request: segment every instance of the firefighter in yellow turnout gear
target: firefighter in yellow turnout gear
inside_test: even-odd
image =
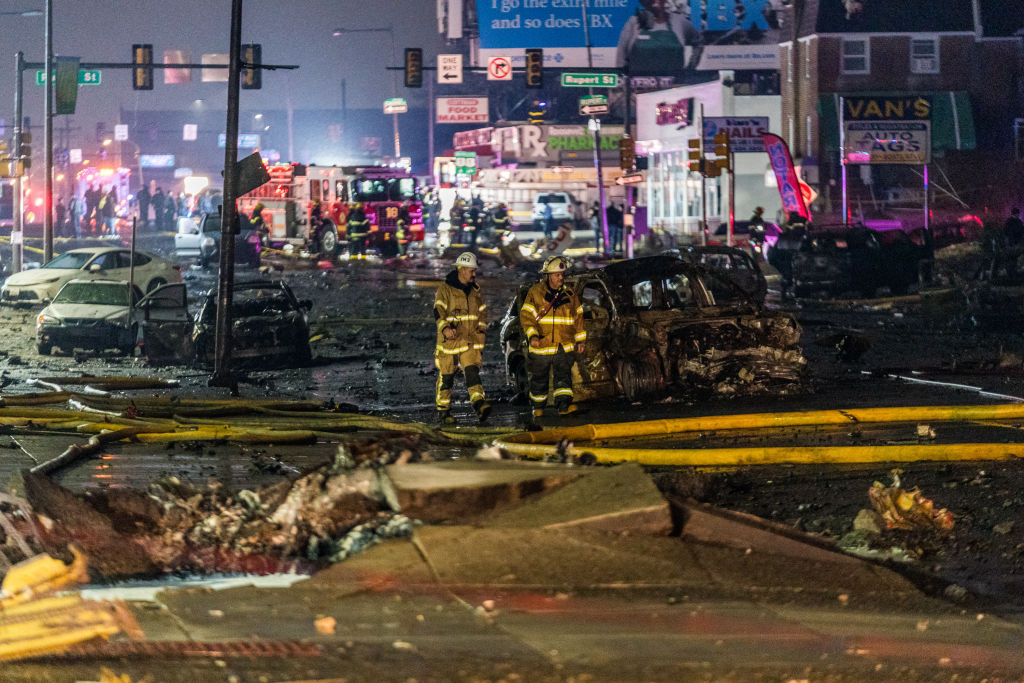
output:
[[[540,417],[548,400],[549,372],[553,373],[553,399],[560,415],[567,415],[576,411],[572,387],[572,366],[583,352],[586,338],[583,322],[583,310],[578,295],[564,285],[564,274],[568,267],[567,259],[559,256],[548,258],[540,272],[545,278],[529,290],[520,312],[520,322],[528,340],[527,369],[529,377],[529,396],[533,409],[533,417]]]
[[[456,370],[461,367],[465,378],[470,401],[481,422],[485,421],[492,408],[486,399],[480,376],[486,326],[486,309],[480,289],[475,280],[477,261],[474,254],[465,251],[455,260],[455,267],[436,291],[434,314],[437,330],[435,353],[435,364],[438,370],[436,389],[436,406],[441,424],[455,424],[451,412],[451,394]]]

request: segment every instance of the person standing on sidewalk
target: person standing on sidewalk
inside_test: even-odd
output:
[[[472,252],[464,252],[455,260],[455,267],[438,288],[435,298],[434,311],[437,332],[434,359],[438,372],[435,394],[436,406],[440,423],[444,425],[454,424],[455,420],[451,413],[451,393],[457,369],[461,367],[465,378],[470,401],[481,423],[485,421],[492,409],[486,399],[480,375],[486,328],[486,309],[479,286],[476,282],[477,258]]]
[[[564,276],[569,264],[564,257],[556,256],[547,259],[540,271],[544,278],[529,290],[520,312],[520,322],[528,340],[527,369],[529,377],[529,397],[533,410],[533,418],[541,417],[548,398],[549,373],[553,374],[553,398],[559,414],[564,416],[576,411],[572,386],[572,366],[583,353],[586,334],[583,323],[583,310],[578,295],[564,284]]]

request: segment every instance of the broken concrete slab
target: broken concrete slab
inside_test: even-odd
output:
[[[861,561],[830,548],[827,542],[753,515],[730,511],[694,501],[676,502],[682,521],[682,535],[684,539],[722,545],[741,550],[839,564],[859,564]]]
[[[408,516],[430,523],[464,522],[469,518],[511,505],[531,496],[558,488],[581,477],[585,472],[578,468],[561,465],[512,461],[497,461],[477,462],[454,461],[387,466],[385,471],[394,486],[402,512]]]
[[[617,534],[578,528],[553,530],[533,528],[479,528],[452,526],[448,527],[420,527],[414,537],[439,581],[446,586],[534,587],[540,586],[561,590],[581,590],[599,587],[691,586],[695,589],[709,585],[709,575],[695,559],[689,548],[674,538]]]
[[[485,525],[491,527],[543,528],[584,527],[596,530],[654,534],[668,534],[672,529],[670,506],[644,469],[635,462],[612,467],[586,468],[585,475],[572,483],[534,499],[527,500],[515,508],[487,519]]]

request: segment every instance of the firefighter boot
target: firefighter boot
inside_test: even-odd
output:
[[[577,405],[568,400],[563,400],[558,402],[557,407],[559,416],[566,416],[575,413],[577,410]]]
[[[443,410],[438,412],[438,423],[444,426],[448,426],[455,425],[456,421],[452,415],[450,410]]]
[[[486,421],[491,412],[491,405],[485,400],[481,400],[474,403],[473,406],[478,416],[479,421],[482,425]]]

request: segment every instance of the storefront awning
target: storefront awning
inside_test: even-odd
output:
[[[931,115],[932,151],[971,150],[976,149],[976,137],[971,105],[968,93],[952,91],[937,91],[913,94],[929,96],[932,104]],[[838,111],[840,94],[819,95],[818,108],[820,127],[825,153],[839,153],[839,130]],[[898,94],[889,92],[858,92],[849,94],[856,97],[891,97]]]

